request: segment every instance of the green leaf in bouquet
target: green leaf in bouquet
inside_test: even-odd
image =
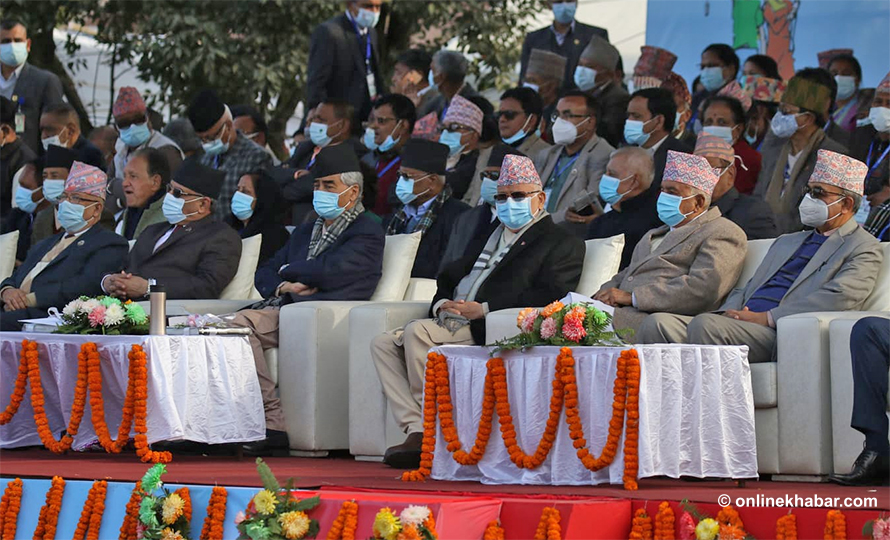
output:
[[[143,477],[141,482],[142,490],[150,496],[157,488],[162,487],[161,476],[166,473],[166,466],[162,463],[157,463],[148,470]]]
[[[272,537],[269,529],[263,522],[251,522],[246,525],[244,531],[249,538],[253,540],[268,540]]]
[[[281,487],[275,476],[267,464],[259,456],[256,460],[257,468],[260,477],[263,484],[264,488],[274,493],[278,493],[281,489]]]
[[[315,508],[320,504],[320,496],[315,496],[310,498],[306,499],[299,500],[294,506],[293,510],[306,512]]]
[[[280,536],[282,533],[282,529],[280,524],[278,521],[277,516],[273,516],[273,518],[268,520],[267,526],[270,536]]]
[[[319,534],[320,530],[320,526],[317,520],[312,519],[310,522],[309,528],[306,535],[306,538],[315,538]]]

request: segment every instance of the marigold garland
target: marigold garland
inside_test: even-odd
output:
[[[839,510],[829,510],[826,516],[826,520],[824,532],[824,540],[846,540],[847,536],[846,531],[846,519],[844,514]]]
[[[207,515],[204,522],[200,537],[201,540],[214,540],[222,538],[226,512],[227,492],[225,488],[221,486],[215,486],[212,491],[211,495],[207,508]]]
[[[425,373],[424,432],[420,468],[404,473],[402,479],[406,481],[423,481],[431,472],[436,431],[436,416],[438,415],[444,439],[454,460],[461,465],[475,465],[481,460],[491,436],[493,413],[497,411],[502,439],[513,463],[520,468],[535,469],[543,463],[553,446],[563,406],[566,410],[566,420],[578,457],[589,470],[596,471],[608,466],[614,461],[622,431],[625,433],[623,482],[626,489],[637,490],[640,367],[637,352],[633,349],[621,352],[613,391],[615,395],[607,440],[600,457],[594,458],[586,447],[578,406],[578,390],[574,367],[575,362],[570,348],[562,348],[557,358],[550,402],[550,412],[546,426],[535,453],[531,455],[525,454],[519,445],[509,403],[505,365],[502,358],[492,358],[488,361],[484,388],[482,410],[475,441],[469,453],[463,450],[454,422],[447,362],[443,355],[433,352],[429,354]]]
[[[438,539],[438,534],[436,530],[436,525],[435,520],[431,512],[429,516],[424,522],[423,525],[434,539]]]
[[[665,501],[660,504],[654,520],[654,540],[675,540],[675,515],[673,510],[668,502]]]
[[[182,498],[184,502],[183,514],[186,518],[186,520],[190,522],[192,517],[192,505],[189,488],[187,486],[183,486],[175,491],[174,493],[178,494]]]
[[[36,343],[23,340],[20,356],[20,360],[13,393],[10,398],[10,402],[2,413],[0,413],[0,425],[5,425],[9,423],[18,410],[20,405],[24,399],[24,393],[27,382],[28,370],[28,351],[33,350],[36,354]]]
[[[332,526],[326,536],[327,540],[355,540],[355,536],[357,527],[357,519],[358,505],[353,501],[344,501]]]
[[[790,513],[778,518],[776,525],[776,540],[798,540],[797,530],[796,515]]]
[[[101,446],[109,453],[120,453],[129,440],[129,436],[133,422],[133,406],[134,394],[130,388],[133,384],[132,377],[129,378],[121,422],[115,439],[111,439],[105,418],[104,409],[104,400],[102,394],[102,378],[98,348],[95,343],[84,343],[82,350],[86,350],[88,361],[89,371],[87,376],[89,388],[91,412],[91,418],[94,430]]]
[[[17,528],[17,522],[21,506],[21,501],[23,489],[23,483],[20,478],[16,478],[9,482],[0,501],[0,533],[3,539],[14,539]]]
[[[739,515],[738,511],[734,509],[732,505],[728,505],[721,508],[717,515],[716,519],[719,523],[724,524],[731,525],[743,530],[744,529],[744,525]]]
[[[644,508],[638,508],[632,520],[632,525],[629,537],[630,540],[653,540],[653,526],[651,517],[648,514]]]
[[[60,512],[65,485],[64,479],[55,475],[51,481],[51,485],[47,492],[45,502],[40,511],[38,521],[33,537],[36,540],[53,540],[57,529],[59,513]]]
[[[746,532],[741,528],[735,525],[724,523],[719,524],[719,531],[718,536],[719,540],[744,540],[746,536]]]
[[[505,532],[501,524],[497,521],[491,521],[484,532],[483,540],[505,540]]]
[[[128,393],[132,391],[134,395],[133,403],[135,420],[135,445],[137,454],[143,462],[160,463],[169,463],[172,459],[172,454],[167,451],[160,452],[151,450],[148,445],[146,420],[147,412],[147,360],[144,351],[140,345],[134,343],[129,354],[129,380]]]
[[[74,535],[73,540],[98,540],[101,523],[105,508],[105,499],[107,491],[107,482],[103,480],[101,481],[95,481],[89,492],[83,507],[79,521]]]
[[[119,540],[128,540],[137,537],[137,524],[139,521],[139,511],[142,498],[142,486],[141,480],[136,483],[126,507],[124,520],[120,530]]]
[[[31,401],[36,426],[38,434],[45,447],[55,453],[62,453],[70,449],[74,437],[77,433],[83,417],[86,400],[88,365],[88,356],[85,349],[87,344],[82,345],[78,358],[78,369],[74,397],[67,430],[60,440],[55,439],[46,416],[44,406],[44,396],[40,374],[39,361],[36,342],[23,342],[23,349],[27,348],[28,374],[31,387]]]
[[[561,540],[561,529],[560,525],[561,517],[560,513],[555,507],[544,507],[540,520],[534,536],[534,540]]]

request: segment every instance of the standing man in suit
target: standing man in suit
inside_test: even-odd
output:
[[[16,269],[12,276],[0,283],[0,299],[4,309],[0,316],[0,331],[21,330],[20,319],[45,317],[49,307],[60,307],[82,295],[92,296],[101,294],[99,283],[102,276],[120,266],[127,253],[127,245],[123,238],[97,225],[100,219],[105,198],[106,176],[99,169],[76,161],[67,179],[59,210],[59,219],[64,230],[34,246],[23,264]]]
[[[311,109],[329,99],[348,101],[354,108],[356,126],[370,114],[372,101],[385,90],[379,70],[378,39],[375,27],[379,19],[383,0],[351,0],[346,3],[346,12],[330,19],[318,26],[311,35],[307,75],[307,108]]]
[[[238,234],[228,225],[212,217],[212,205],[217,204],[223,177],[222,172],[201,165],[193,160],[188,160],[179,168],[171,183],[161,207],[168,222],[155,224],[145,229],[130,252],[123,271],[105,276],[101,281],[102,289],[108,294],[123,298],[140,299],[149,294],[153,285],[163,286],[169,299],[216,299],[236,274],[240,259],[242,244]]]
[[[639,329],[649,313],[666,311],[686,315],[693,315],[717,308],[738,279],[747,249],[745,234],[737,225],[722,217],[719,209],[711,207],[711,197],[718,180],[717,174],[704,157],[670,151],[668,155],[667,165],[657,205],[658,216],[665,225],[647,233],[635,248],[630,265],[604,284],[593,298],[616,308],[613,325],[617,330],[632,329],[635,333],[628,337],[630,341],[639,342],[646,337]]]
[[[469,252],[442,270],[437,277],[438,290],[432,304],[429,319],[415,320],[402,329],[382,334],[372,341],[371,353],[387,399],[399,426],[408,435],[405,442],[386,451],[383,462],[395,468],[415,468],[419,463],[423,432],[422,402],[427,351],[432,347],[445,344],[485,344],[485,315],[491,311],[514,307],[542,305],[562,297],[578,285],[584,257],[584,242],[567,234],[552,222],[545,209],[541,182],[529,158],[510,155],[505,158],[498,181],[497,212],[502,223],[487,240],[481,251]]]
[[[562,225],[578,237],[584,237],[588,225],[596,215],[592,205],[596,199],[601,178],[614,148],[596,134],[599,108],[597,102],[590,94],[577,90],[570,90],[559,100],[555,115],[559,115],[553,126],[554,146],[540,153],[535,160],[536,168],[544,182],[544,192],[546,196],[546,208],[555,223]]]
[[[663,88],[648,88],[634,92],[627,108],[627,120],[624,127],[624,139],[628,144],[646,149],[652,153],[655,165],[655,175],[651,190],[659,192],[669,150],[670,151],[690,153],[694,150],[686,146],[671,135],[676,119],[676,105],[672,92]]]
[[[577,7],[577,0],[561,0],[550,2],[554,17],[553,25],[533,31],[527,34],[523,43],[521,57],[520,81],[524,80],[532,49],[540,49],[554,53],[567,58],[563,80],[564,84],[563,89],[569,89],[574,88],[573,75],[580,56],[592,36],[596,35],[608,41],[609,37],[606,29],[581,23],[575,20],[575,15]]]
[[[853,218],[861,202],[867,167],[864,163],[834,152],[819,150],[818,159],[799,210],[801,222],[814,230],[783,235],[773,243],[763,261],[747,284],[734,290],[719,309],[720,314],[708,313],[694,317],[660,313],[652,316],[644,324],[641,333],[645,343],[682,343],[749,346],[749,362],[776,361],[776,322],[783,317],[799,313],[821,311],[858,311],[873,291],[883,256],[879,242],[859,226]]]
[[[35,153],[43,154],[39,125],[41,113],[49,106],[63,101],[63,90],[59,78],[51,72],[32,66],[26,62],[31,48],[31,41],[28,37],[26,27],[19,20],[5,19],[0,22],[0,95],[18,104],[20,116],[16,121],[16,132],[22,135],[25,142]]]

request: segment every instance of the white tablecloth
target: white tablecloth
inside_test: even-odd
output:
[[[636,347],[641,363],[639,455],[639,476],[756,478],[757,468],[753,398],[746,347],[722,346],[654,345]],[[511,462],[499,429],[498,416],[494,413],[492,434],[484,456],[477,466],[461,466],[454,461],[438,426],[432,476],[441,480],[471,480],[491,484],[586,485],[604,483],[621,484],[623,471],[623,435],[613,465],[594,474],[586,469],[576,455],[563,412],[553,448],[544,463],[536,470],[519,469]],[[509,399],[520,446],[528,454],[534,453],[546,425],[558,347],[536,347],[524,353],[517,351],[505,353]],[[579,411],[590,454],[598,458],[605,443],[613,398],[613,387],[620,348],[598,347],[573,348],[579,395]],[[482,406],[488,349],[482,347],[446,346],[434,349],[447,357],[454,410],[453,417],[464,450],[469,451],[474,443]]]
[[[73,400],[78,366],[77,356],[82,344],[89,341],[96,342],[100,353],[105,416],[111,435],[115,437],[120,423],[128,379],[128,353],[134,343],[141,344],[146,352],[148,367],[147,434],[149,442],[184,439],[212,444],[255,441],[265,438],[264,408],[249,341],[242,336],[88,336],[3,332],[0,336],[0,406],[5,408],[13,391],[19,362],[22,339],[37,341],[47,417],[56,439],[67,425]],[[10,424],[0,427],[0,449],[42,444],[36,430],[30,398],[31,387],[28,382],[24,400]],[[73,446],[76,450],[96,440],[91,420],[90,406],[87,401],[85,413]]]

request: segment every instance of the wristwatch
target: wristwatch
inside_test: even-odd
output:
[[[150,295],[152,287],[156,285],[157,285],[157,283],[155,279],[149,278],[147,280],[148,284],[146,294],[145,293],[146,296]]]

